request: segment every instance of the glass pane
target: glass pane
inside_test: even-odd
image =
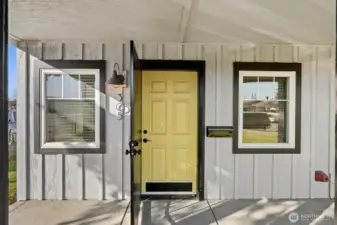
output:
[[[244,100],[243,111],[246,112],[262,112],[266,111],[264,109],[264,102],[259,100]]]
[[[46,74],[45,83],[46,81],[46,98],[62,98],[62,75],[56,74],[57,75],[51,74]]]
[[[47,101],[46,128],[46,142],[95,142],[95,104],[94,100],[87,100],[83,101],[75,100],[49,100]]]
[[[79,98],[79,75],[70,75],[64,74],[63,77],[63,85],[64,83],[63,90],[63,98]]]
[[[259,77],[258,95],[258,99],[261,100],[275,100],[276,98],[277,90],[276,86],[274,82],[274,77]]]
[[[80,75],[80,80],[81,98],[95,98],[95,75]]]
[[[243,96],[244,100],[253,100],[257,99],[258,93],[258,78],[256,77],[243,77]]]
[[[283,100],[287,100],[288,98],[288,79],[290,78],[284,77],[277,77],[275,78],[276,92],[276,99]]]
[[[288,102],[281,101],[283,102],[267,101],[261,101],[257,103],[259,107],[254,111],[250,110],[244,111],[243,116],[243,143],[288,143],[287,123]],[[243,105],[247,104],[246,100]]]

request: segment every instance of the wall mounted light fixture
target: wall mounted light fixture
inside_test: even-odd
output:
[[[108,78],[106,82],[106,85],[112,86],[116,88],[121,88],[126,87],[125,80],[125,76],[120,72],[119,65],[120,64],[116,63],[114,65],[114,70],[112,76],[113,77]]]

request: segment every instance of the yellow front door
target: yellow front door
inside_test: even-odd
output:
[[[146,187],[146,182],[159,182],[192,183],[192,192],[197,192],[197,140],[198,128],[197,113],[198,79],[197,72],[181,71],[143,71],[142,77],[142,123],[143,131],[142,138],[148,139],[148,142],[142,144],[142,192],[147,192]]]

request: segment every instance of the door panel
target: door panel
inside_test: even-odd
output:
[[[142,148],[142,143],[141,139],[142,131],[142,90],[142,74],[138,57],[132,41],[131,40],[130,49],[130,96],[131,100],[130,123],[130,138],[129,149],[126,153],[130,155],[131,187],[131,225],[138,225],[138,221],[140,209],[141,200],[142,168],[142,158],[141,154]]]
[[[192,182],[192,192],[197,192],[197,136],[198,132],[197,109],[198,79],[197,72],[181,71],[143,71],[142,74],[142,105],[143,103],[142,123],[143,129],[149,130],[147,134],[143,134],[143,138],[149,139],[149,141],[143,144],[143,150],[142,155],[143,159],[142,184],[142,192],[146,192],[146,182]]]

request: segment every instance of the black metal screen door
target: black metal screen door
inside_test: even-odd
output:
[[[130,155],[131,186],[131,225],[138,225],[138,221],[140,210],[141,198],[142,166],[141,147],[142,139],[141,141],[142,129],[142,108],[141,104],[142,98],[142,74],[140,66],[140,62],[138,58],[136,51],[133,40],[130,43],[130,74],[129,79],[131,104],[130,127],[130,137],[129,148],[126,153],[126,154]]]
[[[7,52],[8,44],[8,0],[2,0],[0,3],[0,67],[0,118],[1,122],[0,133],[0,193],[0,225],[8,225],[8,91],[8,68],[7,70],[8,56]]]

